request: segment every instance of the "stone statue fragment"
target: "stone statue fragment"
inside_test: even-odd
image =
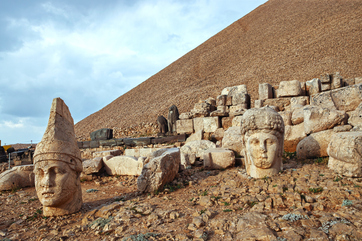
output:
[[[167,134],[168,130],[168,124],[167,119],[163,116],[162,115],[157,117],[157,123],[159,127],[159,135],[163,135]]]
[[[173,106],[169,107],[168,118],[168,130],[170,133],[171,134],[176,133],[176,121],[179,120],[179,113],[178,109],[175,105],[171,105]]]
[[[35,184],[37,194],[40,201],[43,205],[43,216],[58,216],[70,214],[78,212],[82,205],[82,195],[80,183],[80,174],[83,170],[80,152],[75,138],[74,125],[73,119],[66,104],[59,98],[55,98],[52,103],[48,125],[44,135],[40,143],[38,143],[34,154],[34,162]]]
[[[284,123],[280,114],[268,107],[264,107],[259,109],[251,109],[246,111],[241,120],[241,131],[245,148],[244,151],[246,170],[248,175],[255,178],[262,178],[266,176],[271,176],[276,174],[282,170],[282,156],[284,148]]]

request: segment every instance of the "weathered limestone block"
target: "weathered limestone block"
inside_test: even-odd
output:
[[[232,105],[232,101],[233,97],[228,95],[226,98],[226,106],[231,106]]]
[[[140,148],[139,151],[139,156],[135,158],[142,157],[146,157],[148,156],[155,151],[159,150],[161,148]]]
[[[187,138],[186,143],[188,142],[195,141],[199,141],[203,139],[203,130],[200,130],[196,132],[189,137]]]
[[[356,77],[355,80],[355,85],[357,85],[362,84],[362,77]]]
[[[303,107],[296,109],[292,112],[291,121],[294,124],[292,125],[297,125],[303,122],[304,120],[304,107]]]
[[[222,124],[222,128],[225,129],[227,129],[232,126],[233,117],[223,117],[221,120]]]
[[[355,78],[350,78],[348,79],[344,79],[343,82],[343,86],[350,86],[355,85]]]
[[[298,106],[300,105],[302,106],[309,105],[309,97],[307,96],[301,96],[297,97],[292,97],[290,100],[290,104],[293,109],[294,106]]]
[[[228,112],[228,107],[224,105],[225,106],[217,106],[217,111],[218,111],[226,113]]]
[[[218,117],[206,117],[204,118],[203,119],[203,128],[204,132],[215,132],[221,126],[220,123],[220,118]]]
[[[94,159],[96,157],[101,157],[109,155],[116,156],[121,155],[121,151],[117,149],[113,150],[111,150],[96,152],[93,153],[93,155]]]
[[[216,99],[212,97],[209,97],[209,98],[205,100],[205,103],[209,104],[211,106],[216,106]]]
[[[263,105],[263,100],[256,100],[255,99],[254,108],[261,108]]]
[[[213,132],[220,127],[220,121],[219,117],[198,117],[200,118],[195,118],[193,119],[195,132],[201,130],[207,133],[208,132]]]
[[[194,130],[193,119],[184,119],[182,120],[177,120],[176,123],[176,129],[178,134],[185,134],[185,133],[189,134],[194,132]]]
[[[263,84],[259,84],[259,100],[261,100],[270,99],[274,97],[273,94],[273,88],[270,84],[266,83],[261,83]]]
[[[321,92],[321,81],[317,78],[315,78],[309,81],[306,81],[306,90],[309,96],[311,96],[317,94]]]
[[[337,89],[343,87],[343,79],[341,75],[338,72],[334,74],[333,75],[331,83],[331,89]]]
[[[288,125],[292,125],[292,121],[291,120],[292,116],[292,112],[290,111],[281,111],[283,112],[279,112],[279,113],[282,117],[285,125],[287,126]]]
[[[186,113],[181,113],[179,116],[179,118],[180,120],[184,120],[191,119],[193,116],[191,112],[184,112]]]
[[[286,107],[290,105],[290,103],[291,97],[284,97],[286,98],[281,98],[267,99],[263,101],[263,106],[267,106],[267,105],[271,106],[275,106],[278,107],[279,111],[284,111]]]
[[[226,106],[226,99],[227,95],[219,95],[218,97],[217,95],[216,101],[216,105],[219,106]]]
[[[145,164],[140,175],[137,180],[137,187],[138,191],[143,192],[150,192],[161,189],[164,185],[168,183],[173,181],[177,174],[179,170],[180,164],[180,149],[176,148],[171,148],[167,149],[162,149],[156,152],[154,152],[152,156],[146,159]]]
[[[353,127],[350,125],[340,125],[342,126],[337,126],[333,128],[333,131],[336,132],[345,132],[350,131]]]
[[[232,121],[232,125],[233,127],[237,126],[241,126],[241,124],[242,116],[235,116]]]
[[[338,173],[345,176],[350,177],[362,177],[362,132],[341,132],[337,133],[332,137],[327,150],[329,157],[328,167]]]
[[[265,107],[257,109],[251,109],[246,111],[241,122],[241,134],[243,135],[245,144],[245,151],[244,151],[246,170],[251,177],[258,178],[262,178],[266,176],[271,176],[276,174],[282,170],[282,156],[284,148],[284,133],[285,129],[282,117],[274,110],[268,107]]]
[[[349,124],[353,126],[353,127],[358,126],[362,127],[362,101],[357,108],[352,112],[350,114],[348,121]]]
[[[298,159],[309,159],[319,157],[323,157],[328,156],[327,150],[329,142],[330,142],[332,137],[334,133],[333,130],[328,130],[319,132],[310,135],[299,142],[296,149]]]
[[[362,100],[362,83],[357,85],[349,86],[329,91],[321,93],[311,97],[310,101],[312,106],[313,105],[331,109],[343,110],[347,112],[355,110]]]
[[[237,85],[239,86],[228,87],[224,88],[224,90],[223,89],[222,94],[224,94],[224,91],[225,89],[229,88],[230,88],[228,92],[227,91],[227,95],[232,96],[236,95],[235,94],[241,93],[248,94],[246,85]]]
[[[297,125],[291,125],[287,126],[286,124],[285,128],[284,145],[284,150],[287,152],[295,152],[297,148],[298,143],[302,140],[307,136],[304,131],[304,125],[305,124],[301,123]]]
[[[23,166],[17,166],[0,174],[0,191],[10,190],[18,188],[29,187],[35,187],[34,180],[33,165],[25,165]]]
[[[194,117],[203,117],[208,116],[211,111],[210,109],[211,105],[204,102],[201,103],[197,103],[194,105],[194,109],[191,110],[191,114],[192,113]]]
[[[321,92],[323,92],[331,90],[331,84],[327,83],[329,84],[321,84]]]
[[[240,125],[238,126],[236,126],[228,128],[224,133],[224,136],[222,142],[222,147],[233,151],[240,155],[244,150],[243,139],[242,135],[241,134],[241,129]]]
[[[212,142],[207,140],[201,140],[199,141],[190,141],[180,148],[181,168],[184,169],[188,168],[195,163],[196,159],[202,157],[204,152],[208,149],[212,148],[216,148],[216,144]]]
[[[306,106],[308,107],[304,107],[304,129],[306,134],[308,134],[330,129],[337,125],[342,125],[346,123],[347,121],[347,114],[343,111],[336,111],[325,108],[323,108],[315,106]]]
[[[205,168],[210,169],[225,169],[229,167],[231,167],[235,165],[235,156],[234,151],[223,148],[216,148],[214,149],[209,149],[203,154],[204,166]]]
[[[299,81],[295,80],[290,80],[292,81],[281,81],[277,92],[277,98],[284,97],[288,97],[299,96],[303,94],[303,92]]]
[[[195,132],[200,131],[200,130],[203,131],[203,117],[197,117],[199,118],[194,118],[193,121],[193,125]]]
[[[124,150],[124,155],[127,156],[140,157],[140,148],[131,148],[133,149],[128,148]]]
[[[40,201],[43,205],[43,216],[58,216],[71,214],[79,211],[82,205],[82,194],[80,182],[80,175],[83,169],[80,151],[75,138],[74,126],[74,122],[67,105],[59,98],[54,98],[52,104],[47,128],[41,140],[37,145],[34,155],[34,162],[35,184],[37,195]]]
[[[247,108],[247,105],[243,104],[245,105],[240,104],[242,105],[230,106],[229,111],[229,116],[233,116],[231,117],[238,116],[244,114]]]
[[[212,117],[216,117],[219,116],[221,117],[228,116],[228,106],[217,106],[217,109],[214,111],[210,113],[211,118]]]
[[[211,139],[214,141],[221,141],[223,139],[224,135],[225,132],[223,128],[219,128],[211,135]]]
[[[327,73],[324,73],[326,74],[322,74],[320,77],[320,80],[322,84],[327,84],[331,83],[331,75]]]
[[[104,166],[106,171],[108,175],[136,175],[136,176],[140,175],[143,167],[143,163],[138,161],[138,158],[131,156],[117,156],[108,160],[104,160]]]
[[[250,95],[246,93],[235,93],[233,96],[232,101],[232,105],[234,106],[241,105],[245,108],[243,109],[248,109],[250,106]]]
[[[103,162],[102,157],[96,157],[91,160],[87,160],[82,162],[83,168],[83,173],[87,175],[90,174],[94,173],[98,173],[103,166]]]

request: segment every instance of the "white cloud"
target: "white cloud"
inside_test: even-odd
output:
[[[2,12],[0,3],[0,22],[5,24],[0,30],[0,45],[3,41],[5,47],[0,48],[0,83],[2,90],[0,97],[0,114],[2,118],[1,126],[10,125],[17,126],[17,130],[31,129],[41,122],[44,130],[46,124],[52,99],[56,97],[62,97],[69,107],[76,122],[95,112],[185,54],[257,6],[266,1],[228,0],[224,1],[208,0],[186,1],[159,0],[151,1],[85,1],[33,1],[24,11],[9,0]],[[0,129],[0,136],[6,136],[15,143],[26,134],[20,130],[17,137]],[[41,139],[42,132],[27,132],[30,136],[24,139]]]

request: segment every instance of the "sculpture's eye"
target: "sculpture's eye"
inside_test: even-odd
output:
[[[54,173],[57,174],[64,174],[66,171],[65,170],[61,168],[55,167],[53,170]]]
[[[268,139],[266,141],[267,146],[268,145],[273,145],[274,144],[274,140]]]
[[[44,174],[43,170],[41,169],[35,169],[34,171],[35,175],[39,176],[43,176]]]
[[[254,145],[255,145],[259,144],[259,140],[257,139],[253,139],[249,142]]]

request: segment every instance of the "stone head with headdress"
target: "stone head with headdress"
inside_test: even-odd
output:
[[[241,132],[243,136],[245,151],[244,153],[247,172],[250,176],[259,178],[266,176],[270,176],[275,174],[282,170],[282,157],[284,146],[284,129],[285,129],[283,120],[280,114],[279,114],[271,108],[267,107],[258,108],[247,110],[244,114],[241,121]]]
[[[58,216],[73,213],[79,210],[82,204],[82,200],[80,182],[80,174],[82,171],[82,164],[80,151],[75,138],[74,123],[68,108],[62,99],[56,97],[53,101],[47,128],[40,143],[37,144],[34,156],[34,167],[36,191],[39,198],[44,207],[43,215],[48,216]]]

